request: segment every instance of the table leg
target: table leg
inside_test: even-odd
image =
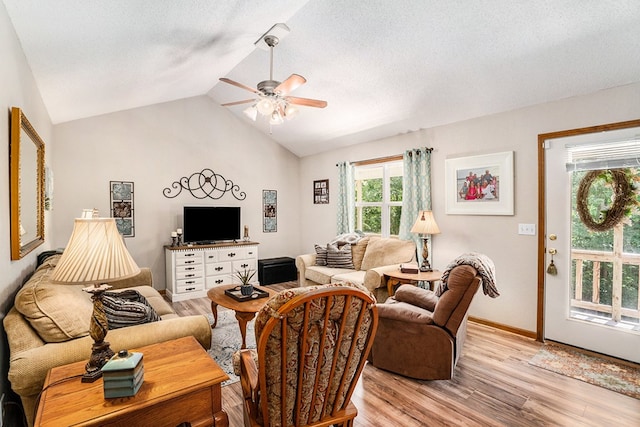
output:
[[[395,285],[401,284],[399,279],[392,278],[388,278],[390,279],[387,279],[387,288],[389,296],[393,296],[394,294],[394,289]]]
[[[242,338],[242,342],[241,349],[246,349],[246,327],[248,322],[254,318],[256,313],[252,312],[242,312],[236,311],[236,319],[238,320],[241,334]]]
[[[218,316],[217,309],[218,304],[212,301],[211,304],[211,308],[212,314],[214,318],[214,321],[211,327],[212,329],[216,327],[217,323]]]
[[[227,413],[223,410],[220,411],[215,413],[214,416],[214,427],[227,427],[229,426],[229,422]]]

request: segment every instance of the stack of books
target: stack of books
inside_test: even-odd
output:
[[[112,357],[102,368],[105,398],[114,398],[134,396],[141,387],[144,379],[143,353],[129,352],[126,350],[122,350]]]
[[[419,266],[416,264],[410,264],[404,263],[406,264],[400,264],[400,269],[402,273],[414,274],[418,274],[419,272]]]

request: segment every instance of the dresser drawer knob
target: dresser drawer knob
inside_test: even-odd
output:
[[[194,260],[189,260],[184,262],[187,264],[192,264],[196,261]]]
[[[184,276],[186,277],[195,277],[195,274],[188,274],[186,275]]]
[[[215,269],[216,271],[220,271],[223,270],[223,267],[216,267]]]
[[[230,253],[227,255],[230,257],[235,257],[236,255],[236,253],[232,253],[234,252]]]

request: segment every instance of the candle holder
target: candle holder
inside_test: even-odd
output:
[[[182,243],[182,236],[183,234],[181,229],[180,228],[177,232],[177,244],[179,247]]]
[[[177,236],[171,236],[172,240],[171,247],[173,247],[177,246]]]

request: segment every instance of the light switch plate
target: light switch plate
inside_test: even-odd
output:
[[[536,228],[535,224],[524,224],[520,223],[519,225],[518,223],[518,234],[523,235],[535,235],[536,233]]]

